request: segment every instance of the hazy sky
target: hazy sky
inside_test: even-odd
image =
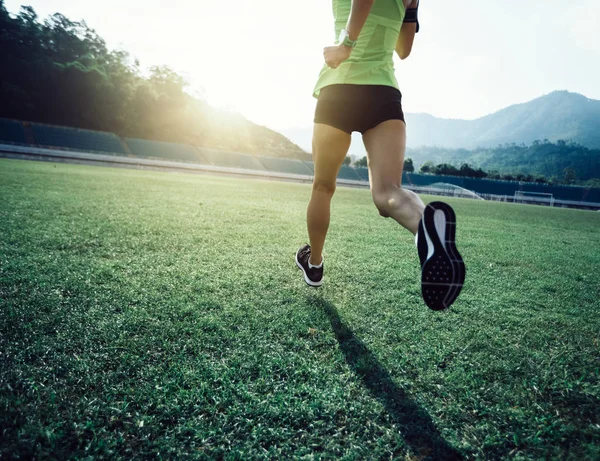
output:
[[[322,64],[322,48],[334,42],[331,0],[303,0],[299,2],[280,0],[202,0],[193,2],[180,0],[105,0],[101,1],[63,0],[5,0],[8,11],[16,12],[21,4],[31,4],[42,18],[59,11],[74,21],[83,19],[105,39],[110,47],[126,49],[146,66],[166,64],[185,75],[193,88],[204,88],[209,101],[238,111],[253,121],[277,129],[311,125],[315,102],[311,92]],[[499,2],[485,0],[421,0],[420,13],[421,29],[410,57],[402,62],[396,59],[396,75],[402,91],[405,112],[429,112],[437,116],[455,118],[476,118],[515,103],[524,102],[552,91],[566,89],[600,100],[600,2],[592,0],[506,0]]]

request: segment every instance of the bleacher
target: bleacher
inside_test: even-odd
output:
[[[0,119],[0,142],[6,143],[17,144],[27,144],[26,140],[24,128],[23,123],[18,121],[7,119]]]
[[[113,133],[94,131],[32,123],[31,126],[36,145],[43,147],[58,147],[81,151],[99,152],[126,155],[126,152],[119,138]]]
[[[204,155],[195,148],[189,145],[174,143],[154,141],[132,138],[126,138],[125,140],[129,148],[134,155],[139,157],[154,158],[163,160],[178,161],[207,164],[209,162]]]
[[[255,156],[244,154],[208,149],[199,149],[202,155],[207,159],[207,163],[215,166],[236,168],[239,169],[247,169],[261,171],[266,171],[265,167]]]
[[[269,171],[299,175],[307,175],[312,176],[313,172],[303,161],[291,159],[283,158],[264,157],[260,156],[258,159]]]
[[[358,175],[355,169],[351,167],[344,165],[340,168],[340,170],[338,174],[338,179],[352,180],[356,181],[360,181],[362,180]]]
[[[303,162],[309,169],[312,176],[314,173],[314,162],[310,161],[303,161]]]

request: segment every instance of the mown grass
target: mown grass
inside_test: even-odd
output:
[[[290,459],[600,459],[600,213],[449,199],[459,216],[459,246],[468,265],[467,283],[457,303],[445,313],[429,311],[420,300],[418,261],[412,237],[390,220],[380,219],[365,190],[339,189],[334,198],[331,229],[326,248],[326,281],[320,290],[306,287],[291,258],[306,238],[304,216],[310,189],[308,185],[7,160],[0,161],[0,458],[107,458]]]

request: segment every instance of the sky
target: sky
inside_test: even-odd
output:
[[[327,0],[304,0],[297,2],[278,0],[201,0],[193,2],[180,0],[105,0],[98,2],[75,0],[5,0],[5,7],[14,14],[22,4],[32,5],[42,19],[57,11],[76,21],[83,19],[105,39],[109,48],[126,50],[146,68],[155,65],[168,65],[187,78],[192,93],[201,94],[213,105],[238,112],[254,122],[278,130],[311,126],[315,105],[311,92],[323,63],[322,49],[334,42],[332,3]],[[556,90],[577,92],[594,99],[600,99],[600,2],[592,0],[506,0],[499,2],[484,0],[421,0],[419,14],[421,27],[410,57],[403,61],[395,58],[396,75],[402,92],[405,112],[425,112],[439,117],[474,119],[513,104],[525,102]]]

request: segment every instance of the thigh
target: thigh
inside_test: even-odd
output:
[[[369,172],[371,187],[372,191],[384,190],[390,187],[400,187],[402,178],[406,145],[406,127],[403,121],[399,120],[386,120],[363,134],[363,142],[367,151],[369,162]]]
[[[335,185],[337,175],[350,147],[351,137],[348,133],[340,129],[325,124],[315,123],[313,134],[313,157],[315,174],[314,183],[326,183]]]

